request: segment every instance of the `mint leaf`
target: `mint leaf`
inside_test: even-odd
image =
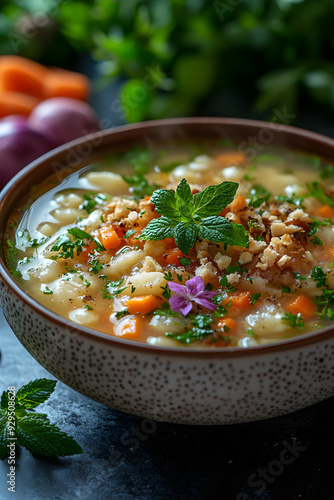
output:
[[[198,236],[198,232],[199,230],[197,224],[184,222],[182,220],[175,228],[174,234],[175,242],[178,247],[184,254],[188,254],[190,250],[194,245]]]
[[[57,427],[51,424],[47,421],[33,415],[28,416],[18,420],[16,432],[18,443],[26,448],[31,452],[40,455],[50,457],[70,455],[83,453],[82,449],[71,436],[68,435]]]
[[[236,192],[238,187],[238,183],[225,181],[218,185],[209,186],[202,191],[194,195],[194,214],[199,217],[208,217],[216,215],[219,215],[222,210],[233,201]]]
[[[206,239],[215,242],[223,242],[227,245],[234,246],[246,247],[249,245],[249,241],[247,232],[243,226],[238,224],[233,223],[227,220],[223,217],[209,217],[202,220],[199,225],[199,230],[198,234],[199,238]]]
[[[194,245],[198,237],[217,242],[223,242],[227,245],[232,245],[244,247],[249,245],[248,234],[242,225],[238,225],[228,221],[224,218],[218,216],[225,207],[232,201],[238,187],[237,183],[225,181],[219,185],[209,186],[199,193],[192,195],[190,185],[183,178],[178,185],[176,191],[160,189],[153,193],[151,200],[155,206],[157,213],[161,214],[160,218],[151,220],[140,236],[140,239],[149,240],[159,240],[174,236],[176,245],[186,255]]]
[[[9,449],[7,445],[11,442],[10,439],[10,435],[8,427],[8,422],[7,415],[2,415],[4,416],[0,416],[0,459],[4,459],[7,456]]]
[[[4,391],[2,394],[1,398],[0,407],[2,410],[7,411],[8,407],[8,391]]]
[[[36,379],[21,387],[17,392],[15,396],[15,403],[8,409],[9,397],[9,390],[3,393],[1,398],[0,417],[0,459],[5,458],[9,451],[8,444],[16,440],[18,444],[25,446],[30,452],[46,456],[60,456],[71,455],[77,453],[82,453],[81,447],[76,443],[74,439],[55,426],[49,423],[47,415],[43,413],[35,413],[30,411],[40,404],[46,401],[55,389],[57,381],[45,379]]]
[[[16,395],[17,401],[27,409],[34,408],[48,399],[55,389],[57,381],[43,378],[34,380],[23,386],[17,391]]]
[[[193,201],[192,203],[193,196],[191,192],[191,189],[189,185],[186,180],[186,179],[183,178],[178,185],[176,191],[176,196],[177,206],[179,207],[183,205],[189,205],[192,207]]]
[[[173,219],[180,220],[180,215],[177,207],[176,196],[175,192],[171,190],[159,189],[152,194],[150,201],[153,203],[158,214],[162,214],[167,217]]]
[[[166,217],[162,216],[161,217],[151,220],[147,226],[141,234],[139,239],[148,240],[153,240],[157,241],[163,239],[174,236],[175,222]]]

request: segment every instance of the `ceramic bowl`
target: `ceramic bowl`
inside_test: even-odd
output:
[[[205,352],[186,348],[160,348],[114,337],[75,324],[46,309],[25,293],[7,270],[3,258],[3,249],[0,247],[0,298],[5,317],[18,339],[35,359],[59,380],[92,399],[119,410],[155,420],[187,424],[226,424],[258,420],[291,412],[320,401],[334,394],[334,328],[330,327],[274,344],[246,348],[219,348]],[[296,128],[269,123],[234,119],[206,118],[189,118],[157,121],[122,127],[92,134],[66,144],[36,160],[17,175],[0,194],[0,234],[4,234],[6,223],[12,211],[28,193],[29,187],[57,170],[60,180],[82,162],[89,163],[91,156],[102,151],[123,150],[133,145],[178,138],[195,140],[201,137],[228,138],[238,142],[240,148],[250,157],[265,151],[267,145],[279,145],[324,156],[334,160],[334,140]]]

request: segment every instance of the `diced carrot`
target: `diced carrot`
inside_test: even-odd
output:
[[[28,116],[34,108],[40,101],[36,97],[18,92],[6,91],[0,91],[0,118],[10,115],[15,115],[16,114]]]
[[[241,195],[238,195],[234,200],[231,207],[233,212],[237,212],[242,210],[246,208],[247,207],[247,203],[245,197]]]
[[[99,230],[102,242],[103,245],[106,250],[109,251],[116,248],[121,244],[121,240],[117,234],[114,228],[110,226],[104,226],[99,229]]]
[[[224,304],[229,304],[227,303],[231,302],[231,307],[233,307],[237,308],[241,310],[246,310],[250,307],[252,306],[251,299],[251,292],[245,291],[241,291],[230,295],[228,297],[224,302]]]
[[[168,250],[165,254],[164,252],[164,256],[168,264],[172,265],[176,265],[179,266],[180,264],[178,259],[186,256],[177,248],[172,248],[174,249]]]
[[[167,249],[176,248],[176,244],[174,238],[172,237],[170,237],[163,240],[163,241],[165,245],[165,246]]]
[[[146,295],[134,297],[129,300],[126,305],[128,310],[130,314],[146,314],[150,312],[158,307],[158,301],[154,295],[150,294]]]
[[[140,324],[141,322],[139,317],[134,317],[123,320],[121,329],[116,329],[115,335],[119,337],[135,340],[139,339],[140,333]]]
[[[90,83],[88,78],[84,75],[80,73],[65,70],[57,68],[52,68],[47,74],[43,82],[43,88],[44,98],[59,97],[68,97],[80,100],[87,101],[90,93]]]
[[[0,57],[0,90],[18,92],[34,96],[40,99],[43,99],[43,87],[45,79],[49,71],[46,67],[34,61],[20,56],[12,55]]]
[[[239,152],[225,152],[227,153],[223,153],[216,156],[216,160],[224,166],[235,165],[243,163],[247,160],[244,154]]]
[[[225,217],[227,213],[231,211],[231,205],[228,205],[227,207],[223,209],[219,215]]]
[[[235,320],[231,318],[227,317],[223,317],[218,320],[217,325],[221,330],[228,334],[232,334],[236,332],[238,326],[238,322]]]
[[[327,218],[334,219],[334,208],[328,205],[324,205],[318,209],[318,214],[322,217]]]
[[[305,319],[312,319],[316,314],[317,309],[315,305],[309,298],[304,295],[298,295],[293,298],[291,302],[289,302],[285,308],[289,312],[295,315],[299,314]]]

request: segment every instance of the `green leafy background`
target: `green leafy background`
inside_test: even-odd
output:
[[[214,1],[160,0],[151,1],[135,0],[89,0],[85,1],[25,0],[2,0],[0,10],[0,53],[18,53],[51,64],[70,66],[80,52],[89,53],[98,63],[99,78],[96,84],[98,90],[116,80],[121,84],[119,107],[128,122],[146,119],[197,114],[210,99],[221,96],[227,89],[241,89],[241,94],[249,97],[255,111],[270,119],[274,108],[287,108],[289,113],[295,114],[309,101],[332,114],[334,107],[334,70],[333,59],[334,37],[334,2],[330,0],[272,0]],[[38,22],[38,16],[42,13],[42,21]]]

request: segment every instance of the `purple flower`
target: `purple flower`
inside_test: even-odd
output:
[[[216,294],[215,292],[205,291],[205,284],[202,278],[196,275],[195,277],[185,282],[185,286],[172,282],[168,282],[169,289],[177,293],[169,299],[169,303],[173,311],[178,312],[185,316],[192,310],[192,301],[208,309],[213,310],[217,309],[217,306],[211,300]]]

